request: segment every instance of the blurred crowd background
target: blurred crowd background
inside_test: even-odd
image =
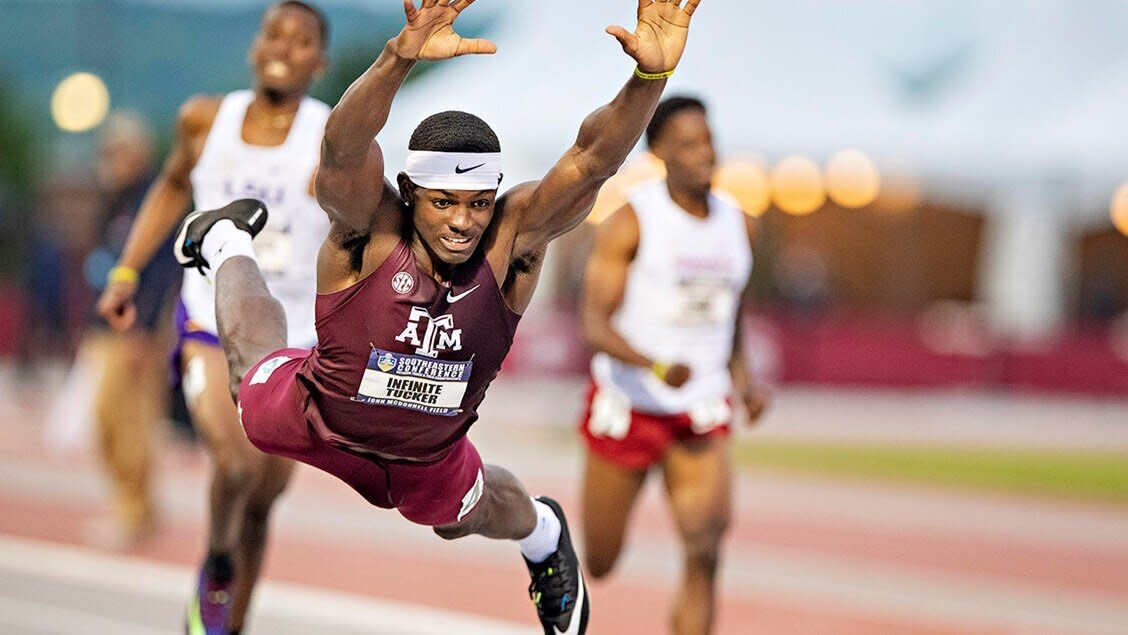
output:
[[[756,252],[756,314],[749,317],[758,370],[771,382],[891,386],[954,386],[1114,395],[1128,394],[1128,148],[1123,144],[1128,106],[1128,4],[1110,1],[1005,3],[940,2],[708,3],[703,9],[691,52],[669,90],[699,94],[708,102],[723,158],[717,182],[762,221],[762,240]],[[31,370],[39,359],[67,359],[90,324],[93,301],[127,231],[129,207],[135,205],[167,148],[176,107],[194,93],[222,93],[247,84],[246,50],[262,7],[250,2],[111,0],[1,1],[0,33],[0,352]],[[420,68],[396,107],[388,138],[390,172],[400,163],[406,132],[427,113],[453,105],[498,122],[510,184],[541,174],[569,140],[584,113],[608,97],[630,69],[601,26],[629,19],[633,4],[483,2],[466,16],[465,30],[503,43],[498,56]],[[591,238],[590,224],[555,247],[548,280],[525,324],[510,370],[582,373],[587,358],[574,324],[579,277]],[[401,23],[399,2],[325,2],[332,27],[332,68],[313,93],[332,104]],[[631,185],[661,172],[661,166],[639,153],[607,189],[589,220],[594,224],[622,202]],[[545,24],[589,25],[591,38],[555,37]],[[731,22],[746,23],[734,39]]]

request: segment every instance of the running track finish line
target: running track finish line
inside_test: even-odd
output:
[[[181,629],[183,605],[195,583],[194,570],[135,558],[115,556],[85,548],[0,535],[0,632],[67,633],[87,632],[126,635],[158,635]],[[352,635],[362,633],[434,635],[456,632],[466,635],[527,635],[535,629],[533,624],[508,623],[466,614],[264,580],[257,589],[249,624],[253,631],[282,634],[316,633],[328,635]]]

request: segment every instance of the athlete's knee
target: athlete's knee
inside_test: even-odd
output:
[[[619,555],[619,549],[608,549],[594,548],[590,544],[586,550],[584,556],[584,561],[585,573],[590,577],[597,580],[605,578],[613,571]]]
[[[721,547],[721,541],[719,536],[709,536],[704,538],[686,542],[686,559],[689,565],[699,570],[711,572],[715,571],[719,563]]]
[[[243,448],[233,447],[224,447],[213,450],[215,478],[221,481],[225,488],[241,491],[254,485],[261,475],[262,471],[262,461],[250,452]]]
[[[586,574],[595,579],[601,579],[607,577],[614,569],[622,550],[625,533],[625,524],[603,518],[589,512],[584,519],[584,538],[585,548],[582,556]]]
[[[690,564],[710,570],[715,569],[720,555],[721,544],[729,526],[729,515],[724,513],[706,513],[699,517],[699,520],[684,527],[681,533],[686,557]]]
[[[505,503],[499,499],[499,494],[505,496],[504,492],[495,492],[487,489],[476,505],[462,518],[451,524],[436,526],[432,528],[435,534],[446,540],[453,540],[481,533],[494,523],[494,515],[501,511],[499,506]]]
[[[456,540],[476,533],[481,524],[481,520],[477,515],[452,524],[432,527],[433,531],[436,535],[445,540]]]
[[[277,457],[267,457],[263,462],[264,466],[255,488],[248,499],[245,509],[246,521],[265,526],[268,520],[276,502],[288,486],[292,469],[288,466],[283,467],[279,466]]]

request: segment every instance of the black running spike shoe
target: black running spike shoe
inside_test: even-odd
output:
[[[590,604],[578,557],[572,544],[565,516],[559,504],[551,498],[541,496],[537,500],[549,506],[560,520],[561,533],[557,550],[541,563],[526,562],[532,580],[528,590],[536,607],[545,635],[581,635],[586,632],[589,619]]]
[[[264,203],[255,199],[238,199],[219,209],[195,211],[186,216],[179,228],[173,248],[174,254],[178,263],[185,268],[197,268],[202,275],[204,268],[211,268],[201,253],[202,243],[205,235],[215,223],[221,220],[230,220],[239,228],[249,233],[253,237],[264,229],[268,216],[267,208]]]

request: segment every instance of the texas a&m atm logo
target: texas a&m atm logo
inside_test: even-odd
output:
[[[448,314],[436,317],[431,316],[425,308],[413,306],[411,310],[408,323],[404,330],[395,339],[400,342],[408,343],[417,347],[414,353],[434,358],[441,352],[446,351],[458,351],[462,349],[461,335],[463,329],[455,329],[453,316]],[[425,324],[421,338],[420,334],[420,327]]]

